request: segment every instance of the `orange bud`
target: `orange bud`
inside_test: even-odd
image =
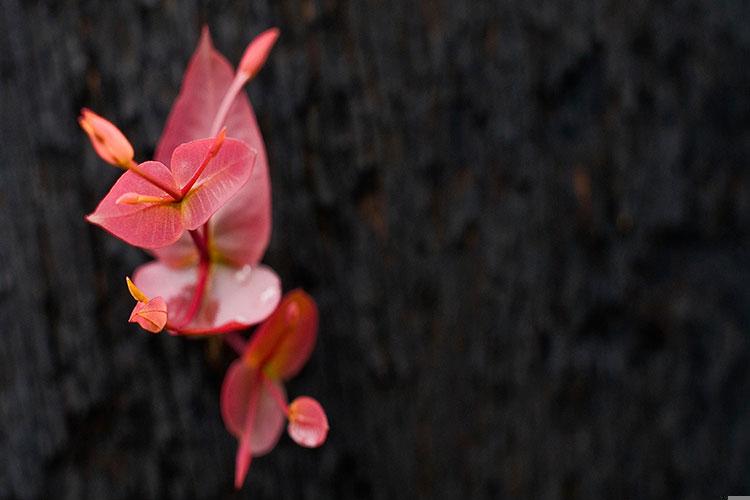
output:
[[[81,115],[78,120],[80,126],[88,135],[97,154],[105,161],[113,165],[124,167],[128,166],[133,161],[134,151],[132,146],[124,135],[114,124],[86,108],[81,109]]]
[[[149,300],[147,296],[135,285],[129,277],[126,277],[126,283],[129,291],[131,295],[136,301],[141,302],[148,302]]]
[[[268,57],[270,52],[279,36],[280,32],[278,28],[271,28],[258,35],[255,39],[250,42],[245,51],[240,62],[238,71],[244,74],[249,81],[260,71]]]

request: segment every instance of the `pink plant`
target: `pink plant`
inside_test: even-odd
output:
[[[137,163],[132,145],[115,125],[85,108],[78,120],[101,159],[125,171],[88,219],[129,244],[149,250],[158,260],[140,266],[126,284],[136,304],[128,320],[155,334],[165,330],[174,335],[227,334],[224,338],[236,348],[241,344],[241,359],[231,364],[222,389],[221,410],[228,430],[240,440],[235,485],[242,486],[252,455],[263,455],[276,445],[286,416],[290,436],[302,446],[314,447],[324,443],[329,427],[323,408],[310,397],[300,397],[288,405],[281,382],[295,375],[311,355],[317,333],[318,315],[314,300],[300,289],[289,293],[281,303],[281,284],[276,272],[260,263],[269,242],[271,229],[271,189],[264,143],[247,96],[241,89],[260,71],[278,37],[278,29],[267,30],[248,45],[236,73],[222,55],[214,49],[206,27],[187,69],[182,86],[157,146],[154,160]],[[247,346],[238,332],[263,321]]]

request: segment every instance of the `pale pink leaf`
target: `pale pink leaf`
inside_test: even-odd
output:
[[[182,334],[213,334],[242,329],[264,320],[276,308],[281,296],[281,283],[275,272],[266,266],[235,268],[219,264],[212,264],[209,273],[208,284],[199,312],[191,323],[180,328]],[[197,267],[172,268],[156,260],[139,267],[134,274],[133,281],[146,295],[153,296],[160,295],[166,300],[170,313],[170,324],[181,325],[181,320],[189,309],[197,279]]]
[[[279,404],[274,398],[268,384],[273,384],[274,388],[282,397],[286,398],[283,386],[277,382],[263,379],[259,372],[240,360],[235,360],[230,366],[225,376],[221,391],[221,414],[228,431],[239,439],[248,431],[250,436],[250,446],[254,456],[261,456],[271,451],[278,441],[284,427],[285,415]],[[253,398],[258,398],[251,430],[246,428],[248,414]]]

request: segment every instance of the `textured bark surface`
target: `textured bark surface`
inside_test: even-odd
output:
[[[231,498],[235,441],[223,428],[217,403],[220,384],[231,353],[197,341],[145,334],[125,321],[132,305],[122,279],[148,257],[83,221],[118,175],[96,158],[74,120],[84,104],[115,121],[132,139],[140,159],[151,155],[203,22],[209,22],[217,47],[236,63],[248,39],[271,24],[284,32],[265,70],[248,89],[268,145],[274,191],[274,236],[266,261],[279,272],[287,290],[302,285],[318,300],[322,314],[319,343],[308,367],[287,387],[291,395],[312,394],[326,406],[332,427],[329,442],[319,450],[300,449],[285,436],[272,454],[254,461],[241,498],[714,498],[750,493],[750,54],[749,5],[741,0],[617,1],[332,0],[187,2],[159,0],[99,2],[0,0],[0,220],[4,232],[0,249],[0,498]]]

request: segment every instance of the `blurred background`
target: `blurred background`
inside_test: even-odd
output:
[[[0,1],[0,370],[0,498],[364,498],[526,498],[549,499],[713,498],[750,493],[750,169],[750,4],[741,0],[621,1],[477,0]],[[75,119],[84,105],[113,120],[130,137],[140,159],[150,158],[204,22],[210,26],[217,48],[236,64],[248,40],[271,25],[283,32],[262,74],[247,89],[266,140],[273,184],[274,234],[265,261],[280,273],[286,290],[304,286],[322,310],[319,340],[309,365],[287,386],[290,395],[311,394],[324,404],[332,426],[329,441],[319,450],[300,449],[285,435],[271,454],[254,460],[245,488],[236,495],[232,487],[236,441],[224,430],[219,411],[219,390],[231,351],[211,349],[206,342],[146,334],[126,321],[132,305],[122,278],[149,257],[83,221],[119,174],[96,157]]]

